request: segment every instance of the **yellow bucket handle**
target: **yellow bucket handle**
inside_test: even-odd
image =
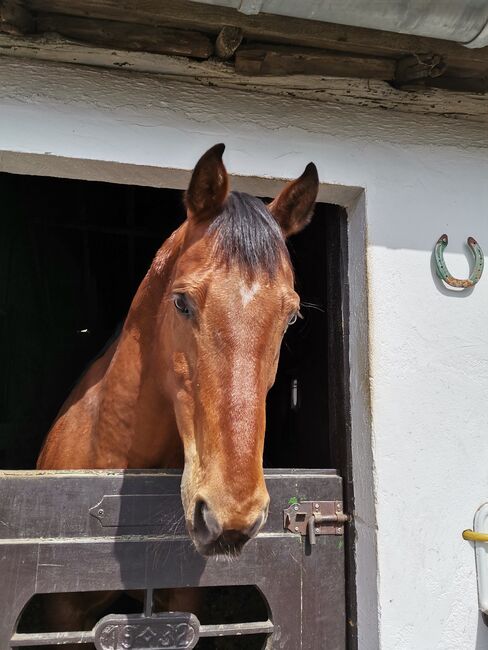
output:
[[[462,535],[463,539],[470,541],[481,542],[488,542],[488,533],[482,533],[476,532],[470,529],[468,529],[463,531]]]

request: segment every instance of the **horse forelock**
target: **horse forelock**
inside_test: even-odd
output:
[[[242,192],[230,192],[221,212],[210,223],[207,229],[207,233],[213,241],[210,249],[214,260],[228,266],[237,264],[243,273],[252,277],[259,271],[273,277],[284,262],[291,263],[284,235],[279,225],[262,200]],[[185,247],[186,227],[192,223],[188,220],[182,225],[164,243],[155,256],[150,271],[158,276],[167,271],[170,259],[180,254]]]
[[[222,212],[212,221],[207,232],[214,237],[214,253],[219,261],[227,265],[236,264],[245,272],[252,275],[258,271],[263,271],[273,277],[284,260],[289,261],[289,255],[283,234],[280,227],[263,202],[259,199],[245,193],[237,192],[232,192],[228,196]]]

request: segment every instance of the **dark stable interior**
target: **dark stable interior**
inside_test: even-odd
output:
[[[57,412],[82,373],[122,324],[133,296],[161,243],[185,219],[181,191],[49,178],[0,174],[0,188],[3,206],[0,231],[0,469],[32,469],[43,440]],[[341,440],[341,412],[343,377],[340,368],[342,349],[341,210],[333,205],[317,204],[314,219],[304,231],[290,239],[289,247],[296,274],[296,286],[302,300],[302,318],[285,334],[276,382],[268,395],[265,467],[320,468],[343,468],[337,440]],[[267,619],[267,607],[256,587],[252,586],[201,589],[201,622],[241,622]],[[200,639],[197,649],[263,648],[265,636]],[[42,595],[34,597],[20,618],[19,631],[39,631],[43,626]],[[141,602],[123,594],[107,613],[141,611]]]
[[[33,469],[42,442],[58,410],[79,377],[123,322],[134,294],[161,243],[185,219],[181,191],[51,178],[0,174],[0,187],[3,203],[0,227],[0,468]],[[340,282],[339,264],[330,264],[328,254],[335,249],[340,211],[335,205],[317,204],[314,218],[306,229],[288,241],[296,276],[296,286],[302,302],[302,318],[288,330],[283,341],[277,379],[268,396],[265,467],[325,468],[333,466],[330,429],[333,423],[329,407],[331,369],[329,365],[331,314],[334,318],[336,288]]]

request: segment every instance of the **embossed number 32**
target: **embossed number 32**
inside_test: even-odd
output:
[[[156,647],[167,648],[186,648],[190,646],[194,639],[195,631],[192,626],[191,626],[186,623],[180,623],[175,626],[168,624],[163,633],[158,636],[158,641],[159,645]]]

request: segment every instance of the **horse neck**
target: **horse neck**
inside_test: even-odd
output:
[[[104,465],[108,456],[120,467],[183,467],[182,446],[176,425],[172,400],[162,392],[155,374],[167,371],[164,367],[152,368],[154,344],[157,339],[158,314],[165,297],[177,257],[184,229],[180,228],[160,249],[150,269],[141,284],[133,300],[114,355],[101,386],[97,428],[97,447],[102,458],[97,458],[97,464]]]

